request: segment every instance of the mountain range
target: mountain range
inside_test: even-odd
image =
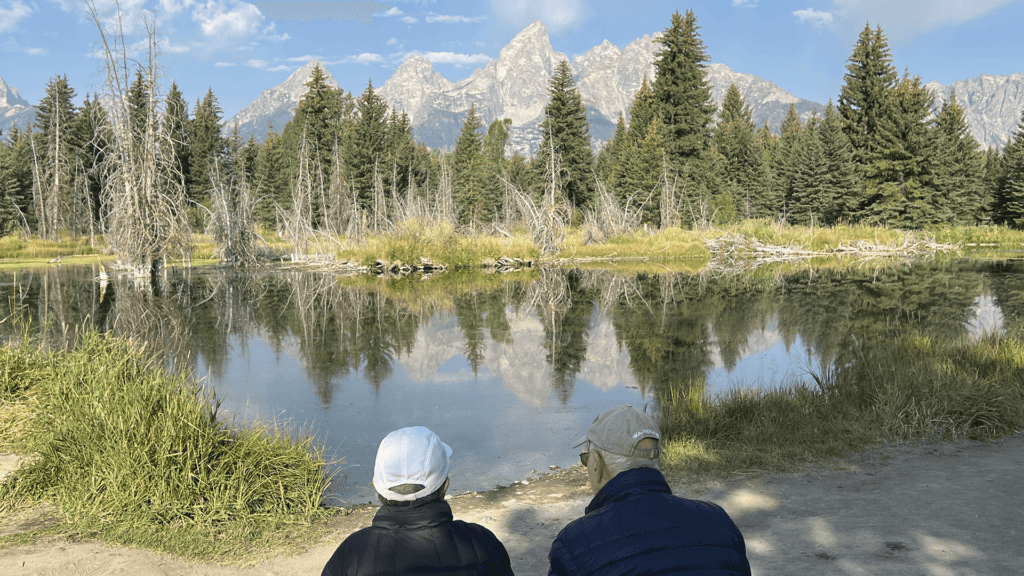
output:
[[[512,123],[508,153],[533,154],[541,140],[539,127],[548,98],[548,83],[558,64],[569,57],[553,49],[545,25],[540,20],[524,28],[488,64],[455,83],[437,73],[428,59],[413,54],[408,57],[378,91],[393,108],[407,111],[416,139],[434,148],[453,149],[467,112],[473,104],[485,126],[495,119],[510,118]],[[619,114],[625,114],[645,75],[652,82],[655,76],[654,62],[658,49],[659,32],[637,39],[621,49],[607,40],[568,62],[586,109],[595,150],[612,136]],[[934,81],[926,85],[935,94],[937,107],[955,91],[959,103],[964,107],[971,132],[983,148],[1003,146],[1019,122],[1024,104],[1024,74],[1018,73],[1007,76],[985,75],[944,86]],[[706,70],[714,101],[720,105],[730,84],[736,84],[751,109],[755,125],[767,124],[777,133],[791,103],[803,120],[816,111],[821,114],[826,105],[796,97],[768,80],[734,71],[722,63],[708,64]],[[327,84],[337,88],[338,84],[321,62],[313,59],[279,85],[262,91],[259,97],[223,124],[227,135],[237,121],[240,135],[246,139],[251,135],[261,142],[272,128],[280,132],[293,114],[315,65],[325,68]],[[19,91],[0,80],[0,130],[15,124],[22,128],[34,118],[35,108],[21,97]],[[353,88],[354,96],[362,92],[362,88]]]

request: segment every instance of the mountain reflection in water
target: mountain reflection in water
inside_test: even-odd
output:
[[[625,275],[604,271],[544,269],[506,274],[449,273],[428,278],[378,279],[285,269],[177,271],[151,290],[116,276],[101,286],[93,266],[0,272],[0,291],[8,307],[0,334],[7,342],[18,338],[26,321],[51,342],[74,338],[78,325],[143,341],[169,365],[186,366],[205,378],[229,413],[244,421],[278,419],[311,429],[345,465],[331,493],[344,502],[369,501],[373,461],[378,443],[389,431],[408,425],[428,425],[453,447],[453,491],[474,490],[505,484],[551,465],[569,466],[577,457],[569,445],[600,411],[625,402],[657,410],[658,398],[673,388],[701,385],[711,395],[736,387],[793,385],[854,361],[866,347],[883,346],[907,327],[944,338],[978,337],[982,332],[1014,330],[1024,313],[1018,262],[957,261],[945,263],[717,276],[689,274]]]

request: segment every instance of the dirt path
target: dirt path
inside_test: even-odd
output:
[[[849,458],[843,471],[774,476],[722,485],[696,485],[677,478],[670,479],[678,495],[716,501],[725,507],[744,533],[754,575],[848,574],[1005,576],[1024,572],[1024,432],[994,443],[931,443],[881,448]],[[375,509],[367,506],[335,521],[333,535],[323,543],[297,556],[276,558],[250,569],[186,563],[172,557],[139,550],[57,541],[0,550],[0,574],[7,576],[73,574],[104,575],[121,574],[187,576],[317,574],[343,536],[369,523]],[[451,500],[456,517],[486,525],[505,543],[517,574],[546,574],[549,545],[561,527],[581,514],[590,497],[584,473],[576,467],[484,493],[461,495]]]

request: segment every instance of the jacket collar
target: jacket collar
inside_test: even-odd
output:
[[[621,472],[605,484],[592,500],[585,510],[588,514],[609,504],[621,501],[631,497],[648,493],[672,493],[663,475],[659,470],[652,468],[637,468]]]
[[[444,499],[411,506],[382,506],[375,515],[372,522],[373,527],[392,529],[404,528],[409,529],[432,527],[443,523],[452,521],[453,515],[449,504]]]

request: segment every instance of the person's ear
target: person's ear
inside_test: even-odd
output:
[[[600,484],[604,479],[605,471],[605,467],[602,456],[599,451],[592,450],[591,453],[590,458],[594,460],[594,464],[597,475],[597,480]]]

